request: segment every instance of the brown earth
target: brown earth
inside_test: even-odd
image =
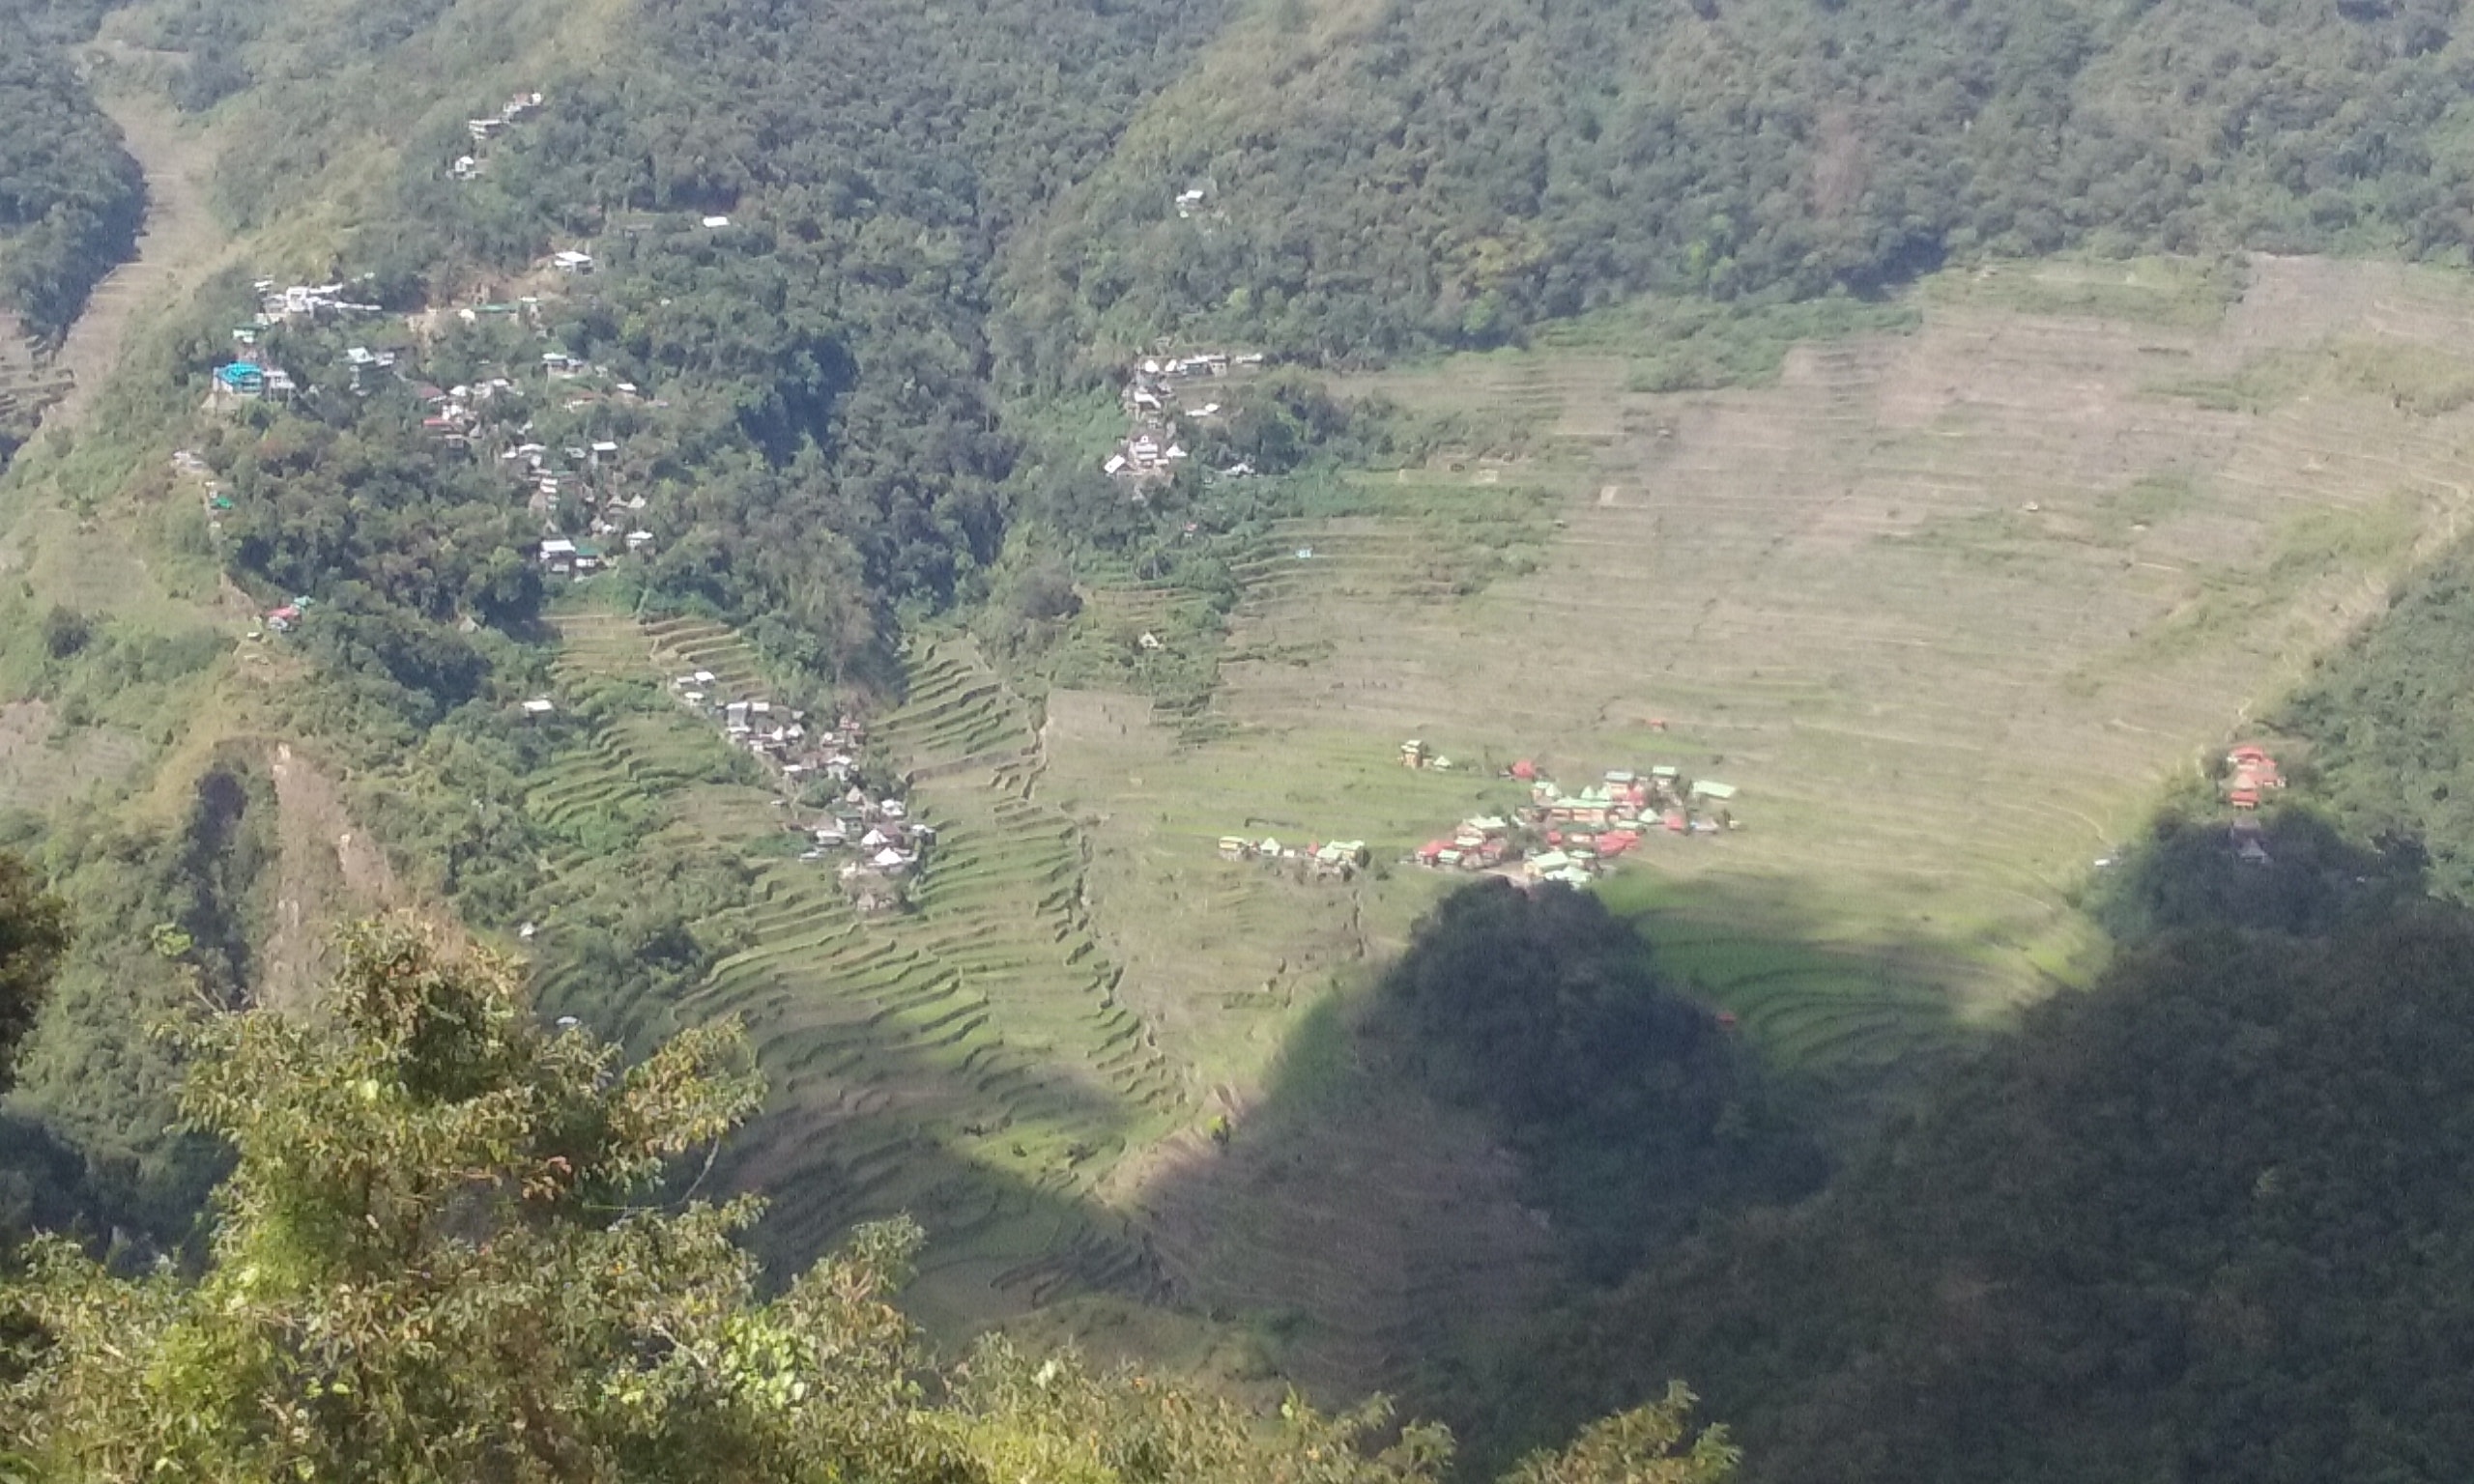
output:
[[[338,924],[408,903],[377,841],[354,825],[338,783],[302,751],[285,742],[270,748],[269,762],[277,803],[278,853],[275,919],[260,956],[263,969],[258,993],[263,1003],[279,1010],[299,1009],[333,968],[329,935]]]

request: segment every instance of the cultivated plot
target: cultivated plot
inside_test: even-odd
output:
[[[932,1235],[909,1304],[938,1328],[959,1332],[1066,1292],[1153,1293],[1159,1282],[1133,1228],[1085,1197],[1129,1148],[1157,1135],[1184,1094],[1139,1019],[1116,998],[1117,973],[1081,924],[1081,848],[1069,822],[1032,796],[1041,759],[1027,711],[965,645],[915,652],[908,703],[882,720],[876,734],[912,778],[912,816],[937,829],[937,848],[907,915],[861,919],[825,863],[787,858],[780,799],[762,787],[710,783],[718,740],[685,712],[606,722],[543,777],[528,804],[541,824],[576,843],[551,866],[561,874],[598,870],[597,830],[617,820],[638,844],[709,853],[746,873],[746,902],[700,928],[736,948],[676,1004],[607,1003],[576,954],[545,985],[546,1001],[618,1036],[655,1036],[686,1022],[733,1014],[747,1024],[772,1090],[765,1117],[726,1151],[716,1176],[728,1185],[763,1190],[772,1205],[759,1241],[771,1258],[800,1264],[838,1241],[854,1222],[909,1213]],[[707,669],[734,695],[761,691],[761,669],[745,643],[720,625],[690,618],[648,623],[590,611],[561,618],[567,683],[580,691],[601,675],[642,680]]]
[[[2341,632],[2377,609],[2394,576],[2455,530],[2467,498],[2458,472],[2474,431],[2456,346],[2474,326],[2474,301],[2448,277],[2378,266],[2262,259],[2230,307],[2194,314],[2187,278],[2155,267],[2157,312],[2142,318],[2139,269],[2068,315],[2007,307],[1999,280],[1927,292],[1918,333],[1797,348],[1770,389],[1655,395],[1626,392],[1621,356],[1496,357],[1395,380],[1385,389],[1404,399],[1482,396],[1534,407],[1558,432],[1532,460],[1465,474],[1560,492],[1559,528],[1532,570],[1455,602],[1408,596],[1412,541],[1353,522],[1301,526],[1241,614],[1236,647],[1316,649],[1312,665],[1232,663],[1222,697],[1234,750],[1276,755],[1287,738],[1353,732],[1369,751],[1416,734],[1472,751],[1533,753],[1576,766],[1657,756],[1742,787],[1750,829],[1646,868],[1788,883],[1829,936],[1944,946],[1967,1013],[2028,997],[2084,951],[2066,897],[2133,827],[2161,779],[2187,767]],[[2012,296],[2031,304],[2059,291],[2031,281]]]

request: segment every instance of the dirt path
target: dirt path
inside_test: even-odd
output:
[[[133,256],[102,279],[51,364],[72,378],[68,393],[45,411],[41,426],[44,430],[75,427],[115,366],[134,318],[142,310],[160,306],[171,293],[191,283],[215,261],[225,240],[206,202],[216,151],[209,138],[183,129],[170,107],[158,99],[123,95],[97,100],[123,130],[128,147],[144,170],[148,192],[147,214]]]

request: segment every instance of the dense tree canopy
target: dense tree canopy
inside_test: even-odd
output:
[[[1528,324],[1650,289],[1719,296],[1880,291],[1962,253],[2035,254],[2074,245],[2295,250],[2369,247],[2439,257],[2461,252],[2474,208],[2474,158],[2460,145],[2473,44],[2450,1],[2324,5],[2192,0],[2111,9],[2059,0],[1842,5],[1802,0],[1651,0],[1640,4],[1417,0],[1366,9],[1291,0],[1238,27],[1021,258],[1016,297],[1043,316],[1072,310],[1119,343],[1165,330],[1262,336],[1302,351],[1348,360],[1423,345],[1494,343]]]
[[[15,1054],[48,994],[54,973],[69,945],[66,904],[43,890],[28,864],[14,853],[0,852],[0,1091],[5,1091],[14,1076]]]
[[[1384,979],[1381,1013],[1404,1028],[1410,1065],[1447,1096],[1489,1110],[1526,1160],[1539,1199],[1568,1230],[1568,1242],[1586,1272],[1617,1276],[1652,1245],[1687,1226],[1710,1203],[1801,1195],[1824,1174],[1818,1151],[1797,1133],[1760,1084],[1753,1062],[1709,1009],[1682,997],[1654,972],[1648,947],[1595,896],[1553,885],[1531,892],[1489,877],[1451,896],[1418,927],[1409,949]]]
[[[2432,887],[2460,901],[2474,901],[2474,717],[2465,705],[2464,658],[2474,635],[2474,553],[2461,548],[2449,553],[2410,580],[2387,612],[2345,648],[2325,658],[2279,720],[2311,745],[2302,772],[2316,795],[2325,797],[2347,831],[2364,840],[2384,841],[2426,857]]]
[[[0,53],[0,307],[14,309],[36,335],[52,339],[66,332],[96,283],[130,251],[144,210],[143,174],[123,146],[119,128],[101,112],[53,43],[81,37],[93,24],[95,10],[10,0],[0,6],[0,29],[13,39]]]
[[[184,1109],[236,1149],[207,1271],[119,1276],[57,1238],[39,1241],[4,1298],[14,1318],[0,1428],[20,1469],[44,1478],[432,1481],[935,1480],[1252,1481],[1309,1484],[1427,1480],[1449,1456],[1449,1439],[1427,1426],[1378,1442],[1381,1408],[1326,1419],[1292,1401],[1272,1424],[1176,1386],[986,1342],[929,1388],[919,1338],[886,1299],[916,1234],[872,1228],[769,1300],[757,1297],[754,1261],[732,1242],[756,1207],[664,1190],[664,1172],[726,1135],[762,1098],[742,1038],[728,1024],[687,1032],[631,1067],[583,1030],[546,1032],[529,1011],[514,966],[475,949],[452,955],[425,929],[398,921],[356,931],[330,1002],[310,1020],[250,1013],[197,1021]],[[1539,1484],[1720,1484],[1736,1461],[1721,1433],[1692,1434],[1682,1391],[1606,1421],[1566,1452],[1531,1458],[1516,1477]]]

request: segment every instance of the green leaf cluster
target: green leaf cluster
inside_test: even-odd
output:
[[[68,1480],[643,1481],[1242,1481],[1246,1484],[1403,1484],[1431,1479],[1450,1454],[1440,1430],[1412,1425],[1388,1440],[1382,1404],[1325,1418],[1292,1398],[1276,1421],[1139,1374],[1092,1372],[1072,1356],[1031,1357],[995,1339],[940,1372],[887,1298],[919,1236],[906,1225],[870,1228],[772,1298],[759,1298],[754,1261],[734,1243],[757,1205],[665,1186],[665,1171],[722,1137],[762,1101],[742,1035],[727,1023],[687,1032],[633,1065],[582,1030],[544,1031],[531,1013],[514,964],[399,918],[354,929],[331,999],[309,1019],[254,1012],[188,1022],[186,1114],[235,1150],[205,1270],[120,1274],[57,1237],[35,1241],[5,1295],[9,1350],[0,1431],[21,1474]],[[1592,1430],[1568,1456],[1540,1455],[1517,1476],[1537,1484],[1624,1479],[1719,1484],[1736,1461],[1721,1433],[1692,1434],[1680,1389],[1656,1406]]]

